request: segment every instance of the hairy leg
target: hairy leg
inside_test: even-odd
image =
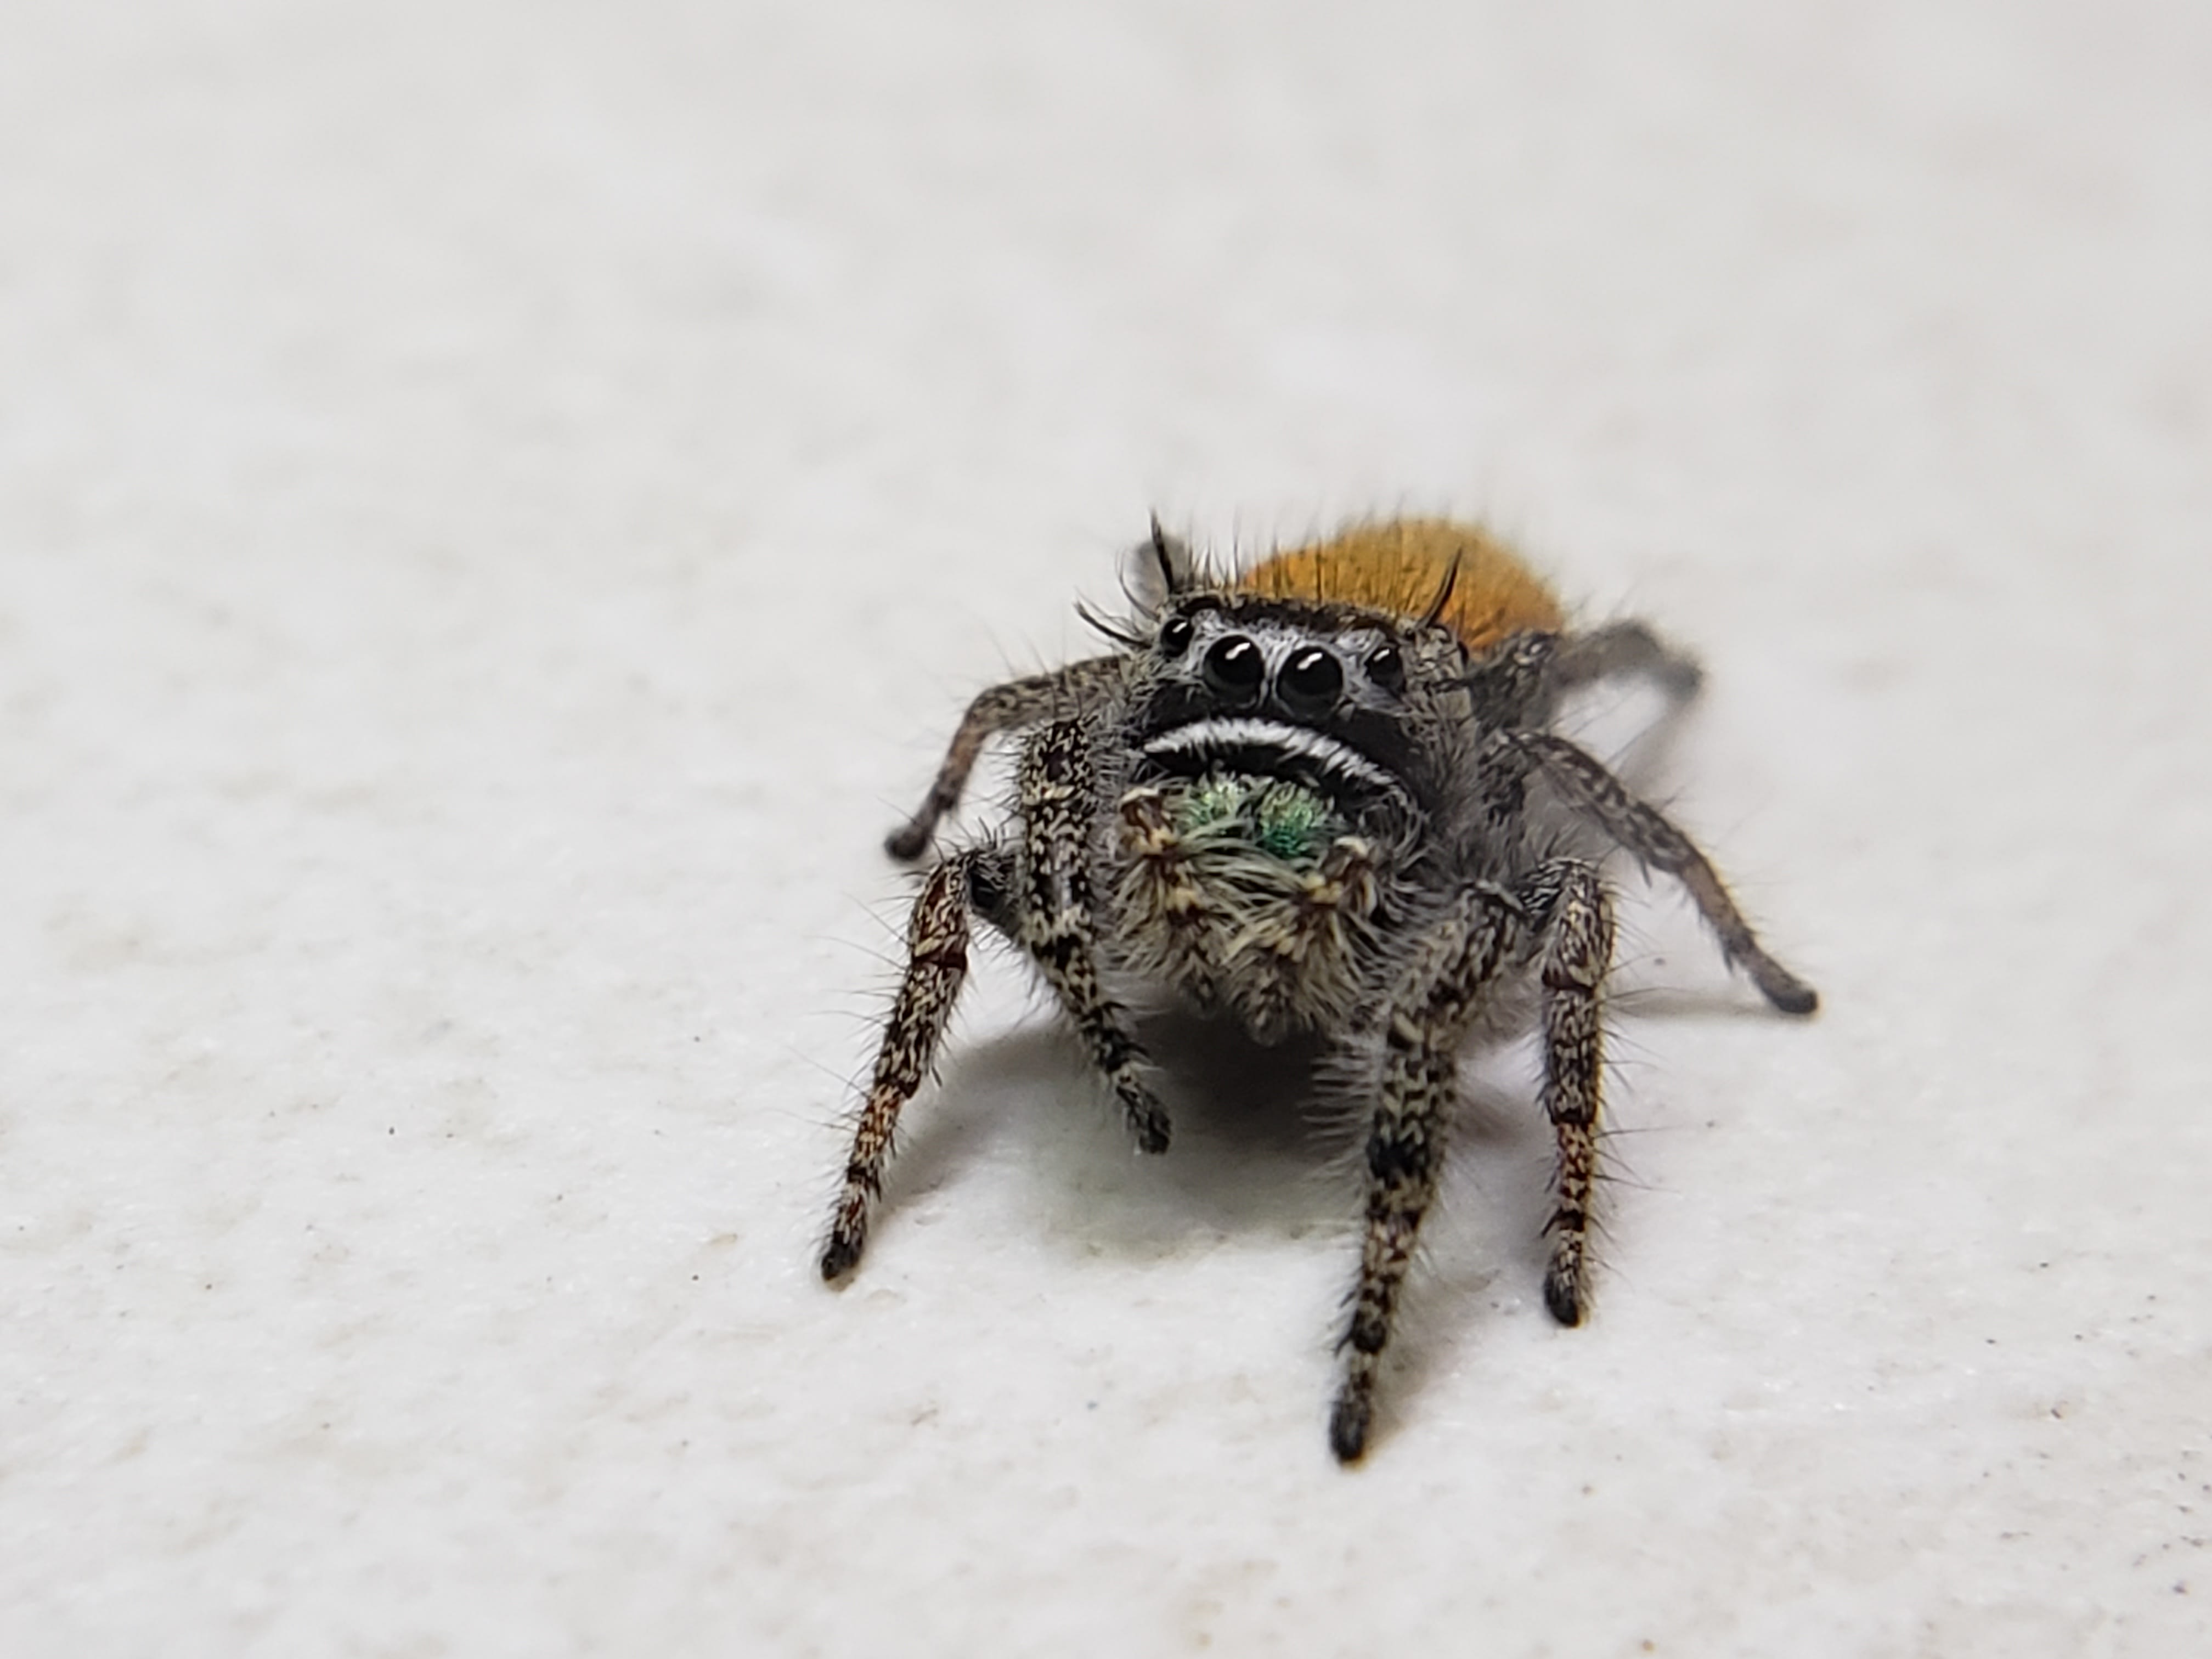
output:
[[[1552,632],[1525,631],[1510,636],[1489,648],[1471,665],[1464,680],[1474,720],[1485,728],[1538,724],[1535,716],[1548,709],[1554,688],[1555,664],[1562,648],[1562,636]]]
[[[939,1041],[964,979],[970,933],[969,908],[980,896],[1003,893],[1009,860],[998,849],[982,848],[950,857],[931,872],[915,901],[908,923],[907,969],[882,1039],[870,1088],[866,1097],[819,1267],[825,1279],[836,1280],[855,1267],[864,1249],[870,1210],[878,1197],[899,1113],[929,1074]]]
[[[1470,890],[1424,942],[1413,968],[1382,1014],[1382,1070],[1366,1149],[1367,1194],[1359,1278],[1341,1348],[1346,1355],[1343,1377],[1328,1430],[1333,1451],[1345,1463],[1363,1456],[1371,1422],[1376,1377],[1421,1222],[1434,1194],[1442,1161],[1443,1129],[1456,1095],[1458,1047],[1522,936],[1518,905],[1495,888]]]
[[[1809,1014],[1818,1007],[1818,994],[1765,951],[1705,854],[1658,811],[1634,797],[1599,761],[1567,740],[1546,732],[1516,731],[1498,733],[1492,744],[1533,763],[1565,799],[1647,866],[1674,876],[1683,884],[1718,938],[1726,959],[1745,970],[1775,1008],[1793,1014]]]
[[[928,844],[941,817],[957,805],[986,741],[993,735],[1082,711],[1118,681],[1122,671],[1122,658],[1103,657],[1082,660],[1054,672],[1003,684],[980,693],[969,705],[922,805],[906,823],[886,838],[886,851],[902,862],[918,858]]]
[[[1703,670],[1693,659],[1668,645],[1643,623],[1632,620],[1564,637],[1552,668],[1555,687],[1564,691],[1616,674],[1641,674],[1655,682],[1679,703],[1694,696],[1703,683]]]
[[[1541,932],[1541,1024],[1546,1071],[1540,1099],[1553,1128],[1557,1152],[1554,1206],[1547,1226],[1553,1243],[1544,1286],[1546,1305],[1560,1324],[1578,1325],[1586,1308],[1587,1236],[1590,1219],[1602,1085],[1601,996],[1604,979],[1610,967],[1613,939],[1610,900],[1596,869],[1580,860],[1559,860],[1541,866],[1522,885],[1521,894]]]
[[[1034,958],[1122,1108],[1140,1151],[1164,1152],[1170,1137],[1168,1115],[1140,1076],[1146,1058],[1133,1035],[1128,1016],[1106,993],[1097,975],[1093,830],[1100,812],[1089,738],[1079,721],[1059,719],[1037,733],[1024,751],[1018,774],[1023,892],[1016,901],[1018,943]]]

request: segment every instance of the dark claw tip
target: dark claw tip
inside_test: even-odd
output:
[[[824,1247],[820,1263],[820,1272],[824,1281],[834,1284],[846,1276],[857,1266],[862,1253],[862,1244],[857,1240],[834,1239]]]
[[[912,862],[922,854],[930,842],[927,829],[910,823],[893,832],[884,839],[884,849],[890,857],[902,862]]]
[[[1571,1279],[1564,1275],[1553,1273],[1547,1275],[1544,1285],[1544,1297],[1547,1309],[1557,1322],[1569,1328],[1578,1326],[1582,1320],[1583,1310],[1579,1291]]]
[[[1371,1407],[1368,1401],[1346,1396],[1339,1398],[1332,1413],[1328,1432],[1331,1449],[1340,1463],[1350,1465],[1358,1462],[1364,1457],[1371,1417]]]
[[[1137,1146],[1141,1152],[1152,1155],[1164,1154],[1169,1150],[1171,1138],[1170,1123],[1165,1118],[1160,1118],[1139,1125],[1137,1133]]]

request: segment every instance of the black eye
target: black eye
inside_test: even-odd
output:
[[[1194,628],[1189,617],[1179,615],[1170,618],[1160,629],[1158,637],[1158,644],[1162,654],[1170,659],[1179,657],[1188,647],[1193,637]]]
[[[1377,647],[1366,659],[1365,666],[1368,678],[1381,689],[1394,693],[1403,690],[1406,682],[1406,670],[1401,651],[1396,645],[1386,643]]]
[[[1333,653],[1320,646],[1306,646],[1291,653],[1278,678],[1278,694],[1285,704],[1298,712],[1311,714],[1324,714],[1334,707],[1344,684],[1343,670]]]
[[[1207,685],[1218,694],[1234,702],[1247,702],[1255,694],[1264,675],[1265,665],[1261,649],[1251,640],[1239,635],[1230,635],[1217,641],[1204,657],[1203,673]]]

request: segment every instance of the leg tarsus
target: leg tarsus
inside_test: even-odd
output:
[[[1581,1263],[1565,1268],[1556,1260],[1547,1266],[1542,1290],[1547,1308],[1557,1323],[1568,1328],[1578,1327],[1583,1316],[1583,1290]]]
[[[926,807],[907,823],[886,836],[884,845],[887,854],[896,861],[908,864],[918,860],[928,846],[939,817],[954,803],[949,802],[933,811]]]
[[[1818,991],[1768,958],[1762,963],[1746,964],[1754,980],[1772,1006],[1785,1013],[1803,1018],[1816,1012],[1820,1003]]]
[[[1150,1155],[1163,1155],[1170,1149],[1172,1135],[1171,1121],[1164,1107],[1147,1092],[1133,1102],[1124,1095],[1122,1102],[1139,1152]]]
[[[1356,1380],[1347,1377],[1333,1406],[1328,1430],[1331,1450],[1340,1462],[1349,1466],[1363,1460],[1374,1414],[1370,1372]]]
[[[1559,860],[1541,867],[1522,890],[1534,911],[1541,907],[1540,1018],[1545,1073],[1540,1098],[1556,1139],[1555,1201],[1547,1228],[1553,1240],[1544,1285],[1545,1304],[1559,1324],[1578,1325],[1587,1307],[1588,1231],[1593,1201],[1602,1091],[1602,992],[1613,955],[1613,927],[1609,898],[1596,868],[1578,860]]]

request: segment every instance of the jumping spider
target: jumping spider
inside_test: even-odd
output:
[[[1306,1030],[1326,1044],[1366,1122],[1364,1235],[1328,1437],[1338,1459],[1356,1462],[1368,1445],[1378,1368],[1421,1221],[1435,1192],[1462,1048],[1532,1018],[1541,1028],[1546,1110],[1558,1146],[1545,1304],[1564,1326],[1582,1321],[1601,1082],[1601,1009],[1614,933],[1607,882],[1573,839],[1618,846],[1684,884],[1731,962],[1782,1012],[1809,1015],[1817,994],[1763,950],[1703,854],[1587,752],[1548,729],[1563,693],[1608,675],[1642,674],[1680,702],[1696,690],[1700,671],[1637,622],[1571,633],[1555,596],[1484,532],[1434,520],[1382,522],[1273,556],[1238,577],[1208,574],[1157,523],[1133,559],[1133,618],[1099,625],[1121,649],[983,691],[969,708],[923,806],[887,843],[902,860],[921,855],[992,734],[1024,730],[1012,820],[994,837],[938,861],[913,905],[905,976],[885,1029],[819,1267],[834,1281],[858,1264],[900,1110],[927,1075],[967,966],[971,915],[986,921],[1032,958],[1118,1101],[1140,1151],[1165,1152],[1170,1125],[1152,1088],[1126,1000],[1150,990],[1236,1020],[1262,1042]]]

